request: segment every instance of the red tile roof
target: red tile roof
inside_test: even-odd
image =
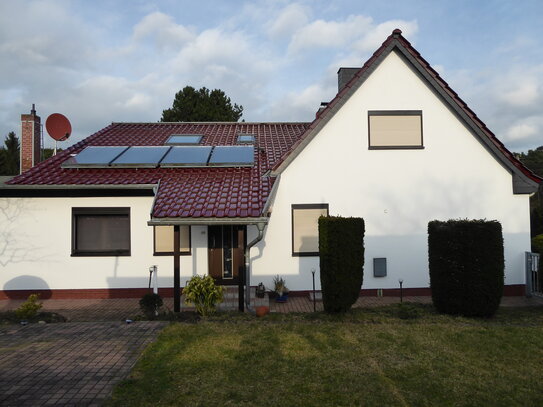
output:
[[[356,85],[375,68],[380,58],[397,45],[408,53],[452,100],[473,122],[508,161],[519,171],[533,181],[540,182],[540,178],[525,167],[515,158],[466,104],[430,66],[402,35],[400,30],[394,30],[381,46],[312,123],[114,123],[57,155],[9,181],[10,185],[109,185],[160,184],[151,215],[156,218],[180,217],[185,218],[215,217],[220,218],[245,217],[260,217],[276,178],[265,176],[270,170],[280,172],[299,152],[318,130],[346,100]],[[171,134],[204,134],[201,145],[236,145],[238,133],[254,134],[256,138],[255,165],[249,168],[210,168],[70,169],[59,166],[73,153],[77,153],[87,146],[146,146],[163,145]]]
[[[356,73],[353,77],[338,93],[317,116],[304,134],[287,153],[276,162],[272,169],[272,172],[280,172],[288,163],[289,157],[294,158],[301,149],[303,149],[305,139],[314,134],[316,128],[321,126],[329,120],[336,110],[348,97],[352,92],[351,88],[355,86],[376,67],[381,57],[391,51],[394,46],[400,46],[410,54],[415,60],[437,83],[472,121],[511,164],[530,179],[538,183],[542,181],[543,179],[538,176],[522,164],[486,126],[459,96],[450,87],[410,43],[410,42],[401,35],[402,31],[396,28],[392,33]]]
[[[219,217],[259,217],[276,178],[264,176],[280,157],[285,154],[307,128],[308,123],[114,123],[109,126],[9,181],[10,185],[110,185],[157,184],[160,180],[160,187],[156,197],[152,215],[157,218],[174,217]],[[71,154],[80,152],[86,146],[112,146],[116,145],[143,146],[163,145],[171,134],[204,134],[201,145],[236,145],[238,133],[254,134],[258,148],[255,148],[255,163],[254,167],[236,168],[162,168],[118,169],[114,168],[98,169],[68,169],[59,167]]]

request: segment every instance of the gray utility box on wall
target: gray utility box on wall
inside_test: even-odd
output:
[[[374,277],[385,277],[387,274],[387,259],[385,258],[374,258],[373,261],[373,271]]]

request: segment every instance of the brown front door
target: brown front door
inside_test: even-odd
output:
[[[208,226],[208,252],[209,274],[216,279],[217,283],[223,285],[235,285],[239,283],[239,279],[244,267],[245,233],[246,227],[242,225],[219,225],[215,226]]]

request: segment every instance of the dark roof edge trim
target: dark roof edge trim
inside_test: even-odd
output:
[[[0,190],[49,190],[55,190],[94,189],[92,190],[101,189],[117,189],[115,190],[124,189],[134,190],[143,189],[154,189],[158,184],[86,184],[84,185],[74,184],[7,184],[0,188]]]
[[[11,198],[46,198],[69,197],[151,197],[154,195],[153,188],[132,188],[118,184],[117,188],[113,187],[105,188],[89,188],[88,186],[85,188],[30,188],[0,188],[0,197]]]
[[[265,217],[251,218],[202,218],[152,218],[146,223],[150,226],[180,225],[207,225],[230,224],[245,225],[268,224],[269,219]]]
[[[279,185],[281,176],[279,174],[275,179],[274,183],[263,208],[262,213],[263,216],[268,216],[268,213],[273,204]]]

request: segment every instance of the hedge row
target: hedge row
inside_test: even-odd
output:
[[[433,221],[428,224],[429,259],[430,281],[434,306],[441,312],[451,314],[460,314],[468,316],[479,316],[488,317],[493,315],[498,309],[503,291],[504,279],[504,255],[502,231],[501,224],[496,221],[474,220],[450,220],[445,222],[441,221]]]
[[[324,309],[328,312],[345,312],[354,304],[359,296],[363,280],[364,252],[364,239],[365,227],[363,218],[319,217],[319,224],[320,275]]]

